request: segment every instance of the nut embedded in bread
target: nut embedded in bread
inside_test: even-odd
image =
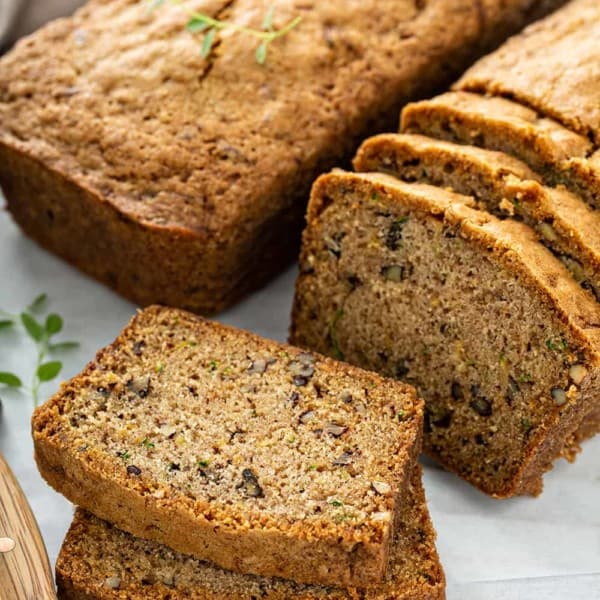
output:
[[[600,366],[600,307],[572,278],[564,266],[540,243],[528,226],[509,220],[503,221],[467,206],[474,200],[427,184],[405,183],[385,175],[337,173],[322,176],[313,187],[296,291],[291,342],[415,384],[426,403],[424,450],[486,493],[498,497],[541,492],[543,474],[559,456],[573,457],[582,424],[588,419],[587,436],[597,422]]]
[[[384,577],[400,499],[421,446],[422,406],[411,387],[335,361],[211,322],[175,309],[152,307],[138,313],[113,344],[100,351],[94,361],[33,415],[35,456],[42,475],[56,490],[92,513],[139,537],[151,539],[236,572],[284,577],[307,583],[366,586],[379,583]]]

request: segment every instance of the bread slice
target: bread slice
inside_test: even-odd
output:
[[[294,307],[291,340],[298,345],[337,356],[356,364],[414,384],[426,402],[424,447],[426,452],[485,492],[499,498],[520,494],[538,494],[542,488],[542,475],[558,456],[573,457],[577,449],[575,438],[584,419],[598,409],[600,364],[600,306],[576,284],[564,266],[540,243],[529,227],[511,220],[503,221],[468,206],[474,200],[427,184],[405,183],[385,175],[337,173],[322,176],[315,184],[309,206]]]
[[[340,586],[377,584],[384,578],[399,500],[420,449],[423,405],[409,386],[244,332],[212,323],[174,309],[151,307],[137,315],[112,345],[99,352],[95,360],[33,415],[33,430],[36,461],[45,480],[74,503],[136,536],[152,539],[234,571],[289,578],[301,582]]]
[[[510,216],[523,221],[538,233],[539,238],[565,265],[579,284],[593,293],[596,299],[600,298],[600,215],[584,203],[581,199],[565,190],[546,187],[539,184],[540,176],[520,161],[506,154],[411,134],[383,134],[369,139],[363,143],[354,161],[355,169],[362,172],[375,171],[388,173],[407,181],[415,181],[449,188],[461,194],[474,197],[479,208],[490,211],[501,218]]]
[[[592,143],[585,137],[568,129],[556,121],[539,115],[535,111],[510,100],[498,97],[488,97],[468,92],[459,91],[446,93],[431,99],[407,105],[402,111],[401,132],[420,134],[452,142],[477,146],[506,153],[519,159],[541,175],[545,183],[552,186],[563,185],[582,198],[594,208],[600,208],[600,160],[588,160],[594,149]]]
[[[302,23],[271,45],[265,65],[257,64],[255,36],[218,30],[210,57],[200,57],[203,35],[185,30],[191,13],[199,12],[220,20],[259,29],[270,4],[264,0],[191,0],[165,3],[151,11],[146,1],[92,0],[72,17],[54,22],[24,40],[0,60],[0,182],[12,216],[26,234],[46,248],[138,304],[160,303],[206,314],[218,312],[261,284],[296,258],[309,189],[316,175],[349,159],[362,138],[395,126],[400,107],[408,100],[427,95],[452,81],[476,58],[544,11],[561,4],[563,0],[525,3],[521,0],[484,0],[477,5],[469,0],[368,0],[351,4],[330,0],[309,3],[278,0],[272,24],[278,30],[299,16]]]
[[[56,572],[59,596],[63,600],[107,600],[115,598],[168,600],[253,600],[257,598],[312,600],[322,599],[335,600],[362,598],[368,600],[443,600],[445,584],[444,574],[435,549],[435,533],[430,521],[420,477],[420,468],[417,464],[413,470],[401,510],[391,556],[391,566],[385,583],[369,590],[344,589],[303,585],[280,579],[271,579],[233,573],[173,551],[162,545],[134,537],[78,508],[57,561]]]
[[[508,97],[558,121],[566,127],[593,141],[598,148],[600,140],[600,2],[596,0],[574,0],[551,15],[531,25],[470,68],[456,84],[455,89]]]

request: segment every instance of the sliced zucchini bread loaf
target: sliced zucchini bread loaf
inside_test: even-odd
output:
[[[431,99],[409,104],[403,109],[401,117],[401,132],[419,134],[452,142],[477,146],[506,153],[523,161],[532,169],[539,173],[548,186],[563,185],[580,196],[594,208],[600,208],[600,154],[594,152],[594,146],[588,138],[569,129],[552,119],[539,114],[535,111],[505,98],[484,96],[469,92],[458,91],[446,93]]]
[[[562,189],[549,188],[539,184],[540,176],[520,161],[506,154],[466,145],[460,145],[417,135],[403,134],[383,134],[369,139],[363,143],[354,161],[356,171],[388,173],[410,182],[414,181],[440,186],[474,198],[478,208],[491,212],[502,218],[513,217],[524,222],[537,232],[539,238],[565,265],[579,284],[593,293],[596,299],[600,298],[600,213],[592,209],[577,196]]]
[[[60,600],[110,600],[120,598],[143,600],[150,598],[157,600],[255,600],[260,597],[275,600],[348,600],[360,598],[367,600],[444,600],[444,576],[435,548],[435,534],[428,515],[418,465],[411,476],[406,496],[402,504],[397,530],[390,557],[391,564],[385,584],[366,590],[351,589],[347,591],[337,588],[302,585],[290,581],[245,575],[229,572],[173,551],[157,543],[135,538],[79,509],[63,545],[56,567],[57,582]]]
[[[294,579],[300,582],[341,586],[378,584],[384,578],[400,500],[421,447],[423,406],[410,386],[247,333],[215,324],[179,310],[151,307],[138,314],[112,345],[99,352],[96,359],[33,415],[35,456],[41,473],[52,486],[76,504],[132,534],[157,541],[233,571]]]
[[[361,138],[394,126],[402,103],[451,82],[474,59],[544,11],[561,4],[563,0],[441,0],[383,0],[298,2],[279,0],[271,23],[277,31],[299,17],[303,21],[271,45],[265,64],[256,62],[256,37],[212,29],[213,50],[205,59],[200,56],[203,35],[185,30],[192,14],[260,29],[271,4],[268,0],[191,0],[168,2],[151,11],[146,0],[92,0],[71,18],[57,21],[22,41],[0,61],[0,182],[13,218],[31,238],[140,305],[159,303],[209,314],[222,309],[262,283],[296,256],[306,201],[315,175],[350,158]]]
[[[467,206],[475,200],[428,184],[406,183],[385,175],[338,173],[322,176],[313,187],[304,239],[291,330],[292,342],[413,383],[426,401],[425,451],[487,493],[497,497],[540,493],[543,473],[559,455],[571,458],[577,449],[576,440],[582,421],[599,407],[600,331],[600,306],[575,283],[564,266],[542,245],[529,227],[511,220],[502,220]]]

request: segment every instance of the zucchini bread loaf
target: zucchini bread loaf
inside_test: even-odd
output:
[[[68,533],[58,559],[56,570],[59,598],[63,600],[110,600],[120,598],[135,600],[254,600],[261,597],[276,600],[353,600],[360,598],[367,600],[444,600],[445,581],[435,548],[435,534],[429,518],[421,483],[419,467],[415,466],[402,507],[391,555],[391,565],[385,583],[377,587],[363,590],[301,585],[290,581],[236,574],[180,554],[156,543],[135,538],[79,509]]]
[[[259,28],[271,4],[269,0],[187,0],[150,10],[146,0],[93,0],[72,18],[56,21],[25,40],[0,61],[0,183],[15,221],[37,242],[139,304],[160,303],[206,313],[218,311],[260,284],[294,257],[310,184],[318,173],[349,158],[361,138],[392,126],[402,103],[448,82],[484,50],[562,0],[428,0],[357,0],[341,3],[335,0],[305,3],[282,0],[277,3],[273,24],[277,29],[299,16],[302,23],[272,45],[265,66],[255,60],[256,40],[247,35],[218,31],[210,56],[200,58],[201,34],[193,35],[184,28],[194,10],[223,21]]]
[[[599,409],[600,307],[571,277],[565,267],[542,245],[529,227],[511,220],[503,221],[469,206],[475,200],[428,184],[406,183],[385,175],[337,173],[322,176],[314,186],[304,236],[291,333],[292,342],[404,380],[416,386],[426,403],[424,448],[428,453],[488,494],[498,497],[541,492],[543,473],[557,456],[574,457],[579,427]],[[588,420],[587,436],[591,434],[596,420]]]
[[[57,395],[36,411],[33,418],[35,454],[41,473],[51,485],[76,504],[132,534],[157,541],[233,571],[294,579],[299,582],[345,586],[369,586],[383,581],[401,498],[421,448],[423,406],[410,386],[244,332],[215,324],[179,310],[151,307],[138,314],[112,345],[102,350],[80,375],[64,385]]]
[[[513,217],[524,222],[537,232],[540,241],[550,249],[565,265],[579,284],[590,291],[596,299],[600,298],[600,213],[590,208],[577,196],[562,189],[550,188],[539,184],[540,176],[520,161],[506,154],[466,145],[460,145],[417,135],[403,134],[383,134],[366,140],[360,148],[354,161],[356,171],[388,173],[408,182],[414,181],[440,186],[474,198],[478,208],[491,212],[501,218]]]

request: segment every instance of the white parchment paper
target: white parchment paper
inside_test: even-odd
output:
[[[522,498],[500,501],[489,499],[464,482],[425,459],[425,485],[432,517],[438,533],[438,546],[448,579],[448,599],[453,600],[600,600],[600,441],[599,437],[586,443],[574,466],[560,460],[545,479],[545,491],[539,499]],[[64,355],[64,378],[76,374],[100,347],[111,341],[134,312],[135,307],[39,248],[23,236],[4,211],[0,213],[0,308],[18,312],[42,291],[48,294],[51,307],[65,317],[64,338],[81,341],[80,349]],[[4,409],[0,422],[0,448],[21,482],[40,524],[53,563],[72,515],[72,505],[45,485],[38,474],[33,460],[29,429],[31,400],[16,393],[0,391]],[[233,309],[220,316],[219,320],[283,341],[287,338],[295,267]],[[0,370],[12,370],[29,379],[34,356],[30,341],[3,331],[0,335]],[[44,398],[58,387],[54,382],[41,389]]]

